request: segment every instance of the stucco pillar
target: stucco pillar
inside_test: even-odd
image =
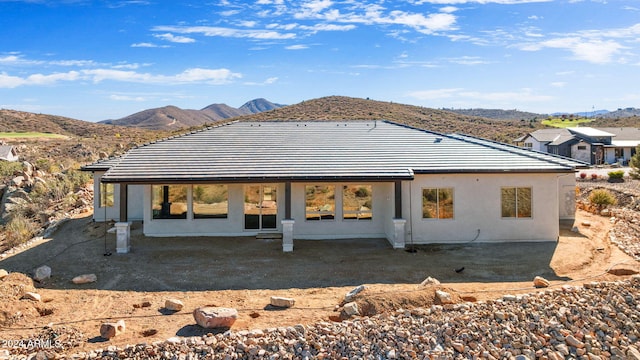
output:
[[[129,253],[130,249],[130,234],[131,222],[115,222],[116,234],[116,253]]]
[[[291,219],[285,219],[281,221],[283,233],[282,239],[283,243],[282,242],[283,248],[283,252],[293,252],[293,229],[295,220]]]
[[[405,248],[405,233],[406,219],[393,219],[394,228],[393,237],[390,241],[394,249],[401,249]]]

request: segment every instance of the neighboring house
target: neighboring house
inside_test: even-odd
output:
[[[18,155],[15,147],[11,145],[0,145],[0,160],[11,161],[18,161],[19,157]]]
[[[636,152],[636,148],[640,143],[640,129],[627,127],[623,128],[609,128],[574,127],[572,128],[540,129],[514,140],[515,143],[524,148],[546,152],[557,155],[571,158],[594,165],[609,164],[617,163],[625,166]]]
[[[316,239],[386,238],[395,249],[410,244],[483,242],[494,241],[556,241],[559,235],[559,220],[574,218],[575,168],[587,165],[569,159],[463,135],[446,135],[385,121],[307,122],[235,122],[139,146],[118,158],[87,165],[82,170],[94,172],[95,207],[94,220],[116,219],[117,252],[129,252],[130,220],[143,220],[143,231],[146,236],[253,236],[274,232],[282,234],[283,251],[293,251],[293,240]]]

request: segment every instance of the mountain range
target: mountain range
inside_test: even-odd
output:
[[[142,128],[152,130],[174,130],[183,128],[200,126],[222,120],[271,110],[286,106],[273,103],[263,98],[259,98],[247,102],[240,107],[236,108],[223,104],[212,104],[200,110],[184,109],[171,105],[158,108],[144,110],[122,118],[121,119],[100,121],[99,123],[113,125]]]

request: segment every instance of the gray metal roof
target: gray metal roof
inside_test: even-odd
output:
[[[106,159],[102,159],[95,162],[81,167],[81,170],[86,171],[106,171],[113,167],[120,161],[122,157],[118,156],[119,157],[113,157]]]
[[[115,162],[101,179],[105,182],[149,183],[260,181],[279,180],[303,181],[362,180],[374,181],[412,179],[415,173],[524,172],[571,172],[579,163],[507,145],[459,135],[446,135],[384,121],[300,122],[236,122],[160,141],[130,150]],[[92,172],[91,164],[83,168]]]

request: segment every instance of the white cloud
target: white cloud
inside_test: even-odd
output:
[[[242,78],[242,74],[233,72],[227,69],[212,69],[192,68],[175,75],[159,75],[114,69],[103,68],[105,69],[90,69],[63,73],[43,74],[33,74],[26,77],[13,76],[6,73],[7,72],[0,73],[0,88],[15,88],[21,86],[51,85],[65,81],[91,81],[95,83],[106,81],[158,84],[170,85],[179,84],[202,83],[218,85],[229,83],[237,79]]]
[[[464,89],[458,88],[451,88],[449,89],[425,90],[420,91],[416,91],[409,93],[409,96],[420,100],[429,100],[449,98],[456,96],[456,94]]]
[[[299,44],[301,45],[296,45],[286,46],[285,49],[290,50],[301,50],[310,48],[306,45],[305,45]]]
[[[165,33],[163,34],[154,34],[154,37],[167,41],[175,43],[194,43],[195,39],[187,37],[181,36],[176,36],[170,33]]]
[[[530,51],[538,51],[544,48],[549,48],[562,49],[570,51],[576,59],[598,64],[602,64],[611,62],[614,55],[618,53],[624,46],[612,40],[591,40],[578,37],[562,37],[521,46],[521,50]]]
[[[222,27],[202,26],[185,27],[179,26],[157,26],[152,29],[152,31],[167,31],[182,34],[200,34],[204,36],[215,37],[247,38],[258,39],[292,39],[296,37],[296,33],[281,33],[276,31],[260,30],[246,30],[227,28]]]
[[[565,87],[568,84],[565,82],[552,82],[551,85],[552,87],[561,88]]]
[[[245,82],[244,85],[251,86],[263,86],[272,84],[276,83],[279,79],[278,77],[269,77],[271,78],[267,78],[265,81],[261,82]]]
[[[148,100],[141,96],[133,96],[121,95],[113,94],[109,96],[109,99],[117,101],[127,101],[142,102]]]
[[[440,11],[444,13],[452,13],[459,10],[457,7],[453,6],[446,6],[440,9]]]

